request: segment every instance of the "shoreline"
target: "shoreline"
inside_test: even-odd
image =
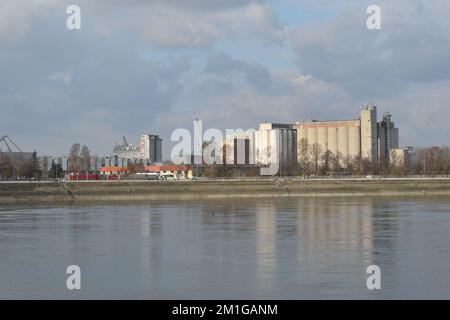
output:
[[[167,201],[185,201],[227,199],[254,199],[294,197],[302,198],[311,197],[319,198],[326,197],[450,197],[450,180],[444,179],[434,179],[354,180],[277,180],[251,180],[187,181],[155,182],[151,181],[81,182],[67,182],[70,193],[58,183],[52,182],[28,183],[0,183],[0,205],[31,204],[119,203]]]

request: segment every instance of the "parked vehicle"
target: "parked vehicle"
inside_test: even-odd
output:
[[[172,174],[164,173],[160,175],[161,180],[175,180],[174,175]]]

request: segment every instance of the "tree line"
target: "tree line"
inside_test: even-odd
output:
[[[39,165],[36,152],[33,152],[30,156],[24,153],[18,153],[0,152],[0,180],[39,180],[42,175],[42,171],[39,167]]]
[[[341,152],[334,153],[329,150],[323,150],[320,144],[308,144],[306,139],[301,139],[298,144],[298,151],[299,155],[297,165],[282,169],[287,173],[305,176],[313,176],[338,175],[342,174],[351,175],[388,175],[392,176],[425,175],[429,176],[438,175],[446,175],[450,174],[450,148],[446,146],[439,147],[437,146],[420,148],[416,150],[415,157],[412,158],[412,163],[407,163],[394,154],[388,159],[383,158],[372,161],[368,158],[359,156],[355,157],[344,157]]]
[[[383,158],[373,161],[365,157],[345,157],[342,153],[338,152],[336,154],[329,150],[324,150],[319,143],[309,144],[304,138],[298,142],[298,162],[287,166],[282,166],[278,174],[282,176],[302,176],[306,177],[317,176],[340,176],[344,175],[353,176],[365,176],[370,175],[391,176],[395,176],[399,177],[403,176],[420,175],[432,176],[441,175],[450,175],[450,148],[445,146],[441,147],[426,147],[417,149],[412,163],[407,163],[394,154],[388,159]],[[206,165],[205,164],[196,169],[196,175],[207,177],[233,177],[237,175],[241,176],[254,177],[259,176],[259,166],[236,166],[224,164]],[[270,150],[266,153],[270,155]]]
[[[18,153],[0,152],[0,180],[40,180],[44,175],[43,169],[39,164],[37,153],[34,152],[30,155],[26,153]],[[84,145],[82,146],[78,143],[74,143],[70,149],[68,159],[68,171],[75,173],[85,173],[91,171],[91,153],[88,147]],[[47,177],[52,178],[62,178],[65,173],[61,165],[52,161],[51,167],[48,170]]]
[[[78,143],[74,143],[70,149],[68,157],[68,171],[74,173],[85,173],[91,171],[91,153],[88,147],[84,145],[82,146]]]

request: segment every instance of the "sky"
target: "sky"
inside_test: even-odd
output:
[[[389,111],[400,130],[400,142],[402,146],[448,145],[450,109],[450,2],[446,0],[356,0],[340,1],[318,0],[133,0],[0,0],[0,135],[7,134],[24,150],[35,150],[41,155],[66,155],[73,143],[86,144],[96,155],[107,155],[122,136],[136,145],[141,134],[160,134],[163,139],[163,156],[168,159],[172,144],[170,140],[171,133],[179,127],[193,131],[193,119],[203,120],[203,128],[234,129],[256,128],[263,121],[293,123],[298,120],[358,118],[360,106],[370,102],[378,106],[378,117]],[[81,8],[81,30],[68,30],[66,8],[73,3]],[[374,4],[380,6],[382,26],[380,30],[369,30],[366,25],[368,6]]]

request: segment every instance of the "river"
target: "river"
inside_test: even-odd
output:
[[[179,201],[115,205],[41,206],[0,206],[0,299],[301,299],[450,299],[450,198],[297,198]],[[78,265],[81,271],[81,290],[68,290],[66,286],[66,268],[70,265]],[[369,274],[365,271],[370,264],[379,266],[381,273],[381,289],[368,290],[366,283]]]

